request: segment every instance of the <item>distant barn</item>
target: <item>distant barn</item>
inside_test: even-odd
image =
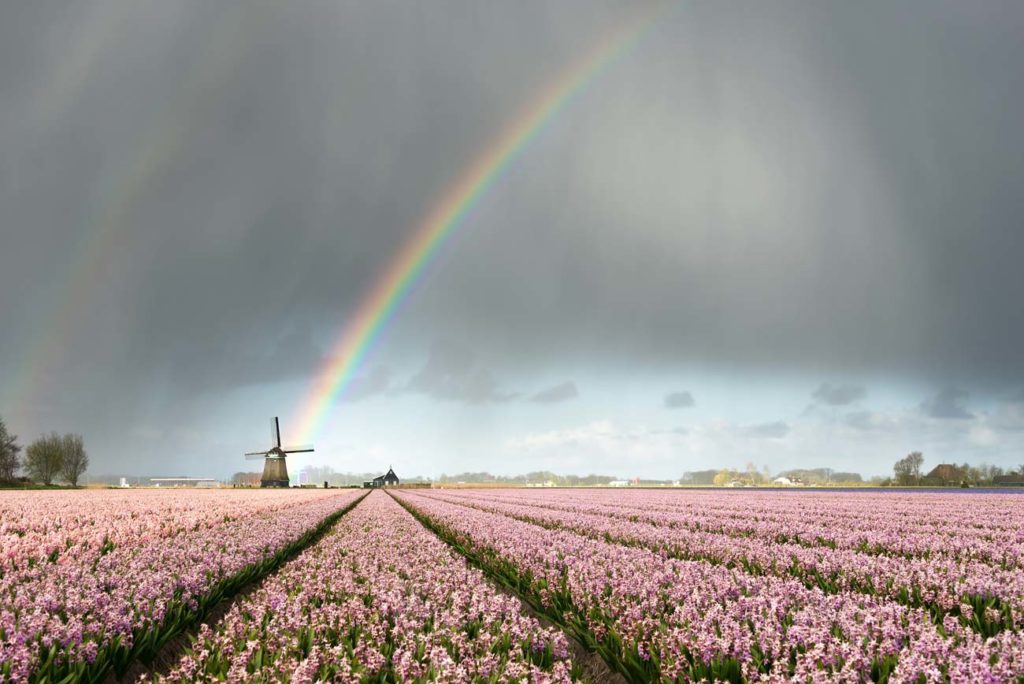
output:
[[[364,488],[380,488],[392,486],[397,486],[400,484],[400,480],[390,467],[386,474],[377,477],[370,481],[366,481],[362,484]]]

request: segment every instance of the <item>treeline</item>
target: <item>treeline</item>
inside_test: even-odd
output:
[[[864,484],[865,480],[859,473],[839,471],[829,468],[797,469],[785,470],[773,475],[766,467],[759,470],[750,464],[745,470],[727,469],[714,469],[685,472],[679,484],[689,485],[722,486],[731,482],[737,482],[747,485],[771,485],[775,479],[782,477],[794,482],[799,482],[810,485],[857,485]]]
[[[70,433],[62,435],[55,432],[42,436],[24,448],[24,458],[21,457],[22,447],[18,442],[17,436],[10,433],[2,418],[0,418],[0,484],[7,485],[27,484],[33,482],[49,486],[59,479],[63,480],[73,486],[77,486],[80,478],[85,473],[89,462],[82,436]],[[21,470],[25,470],[26,476],[18,476]]]

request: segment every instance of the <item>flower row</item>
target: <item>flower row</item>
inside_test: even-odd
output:
[[[165,679],[176,681],[359,681],[521,681],[548,682],[572,680],[572,667],[565,635],[524,615],[519,601],[490,587],[480,571],[472,568],[383,492],[373,492],[325,536],[236,603],[214,626],[203,625],[190,650]]]

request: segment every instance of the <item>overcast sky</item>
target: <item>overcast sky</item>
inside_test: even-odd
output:
[[[874,475],[911,450],[923,450],[926,462],[1024,463],[1024,41],[1024,7],[1017,1],[739,3],[718,0],[675,5],[550,122],[481,199],[406,302],[315,439],[316,452],[293,463],[433,476],[464,470],[591,472],[662,478],[717,467],[831,467]],[[423,216],[465,169],[558,74],[625,22],[632,9],[624,2],[323,2],[36,0],[0,3],[0,415],[24,443],[49,430],[82,432],[96,473],[171,473],[219,477],[249,467],[240,454],[267,445],[267,417],[280,414],[284,436],[339,331]]]

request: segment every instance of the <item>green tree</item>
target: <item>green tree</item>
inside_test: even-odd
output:
[[[61,472],[63,461],[63,438],[55,432],[35,440],[26,450],[25,467],[33,480],[48,485],[52,484],[53,479]]]
[[[17,437],[9,433],[5,424],[0,417],[0,481],[13,481],[20,466],[19,455],[21,451],[21,447],[17,442]]]
[[[79,478],[87,469],[89,462],[88,456],[84,449],[84,442],[81,435],[68,433],[61,438],[61,476],[73,486],[77,486]]]
[[[896,483],[902,485],[906,485],[919,484],[921,477],[921,467],[923,463],[923,456],[921,452],[913,452],[896,462],[894,466],[894,471]]]

